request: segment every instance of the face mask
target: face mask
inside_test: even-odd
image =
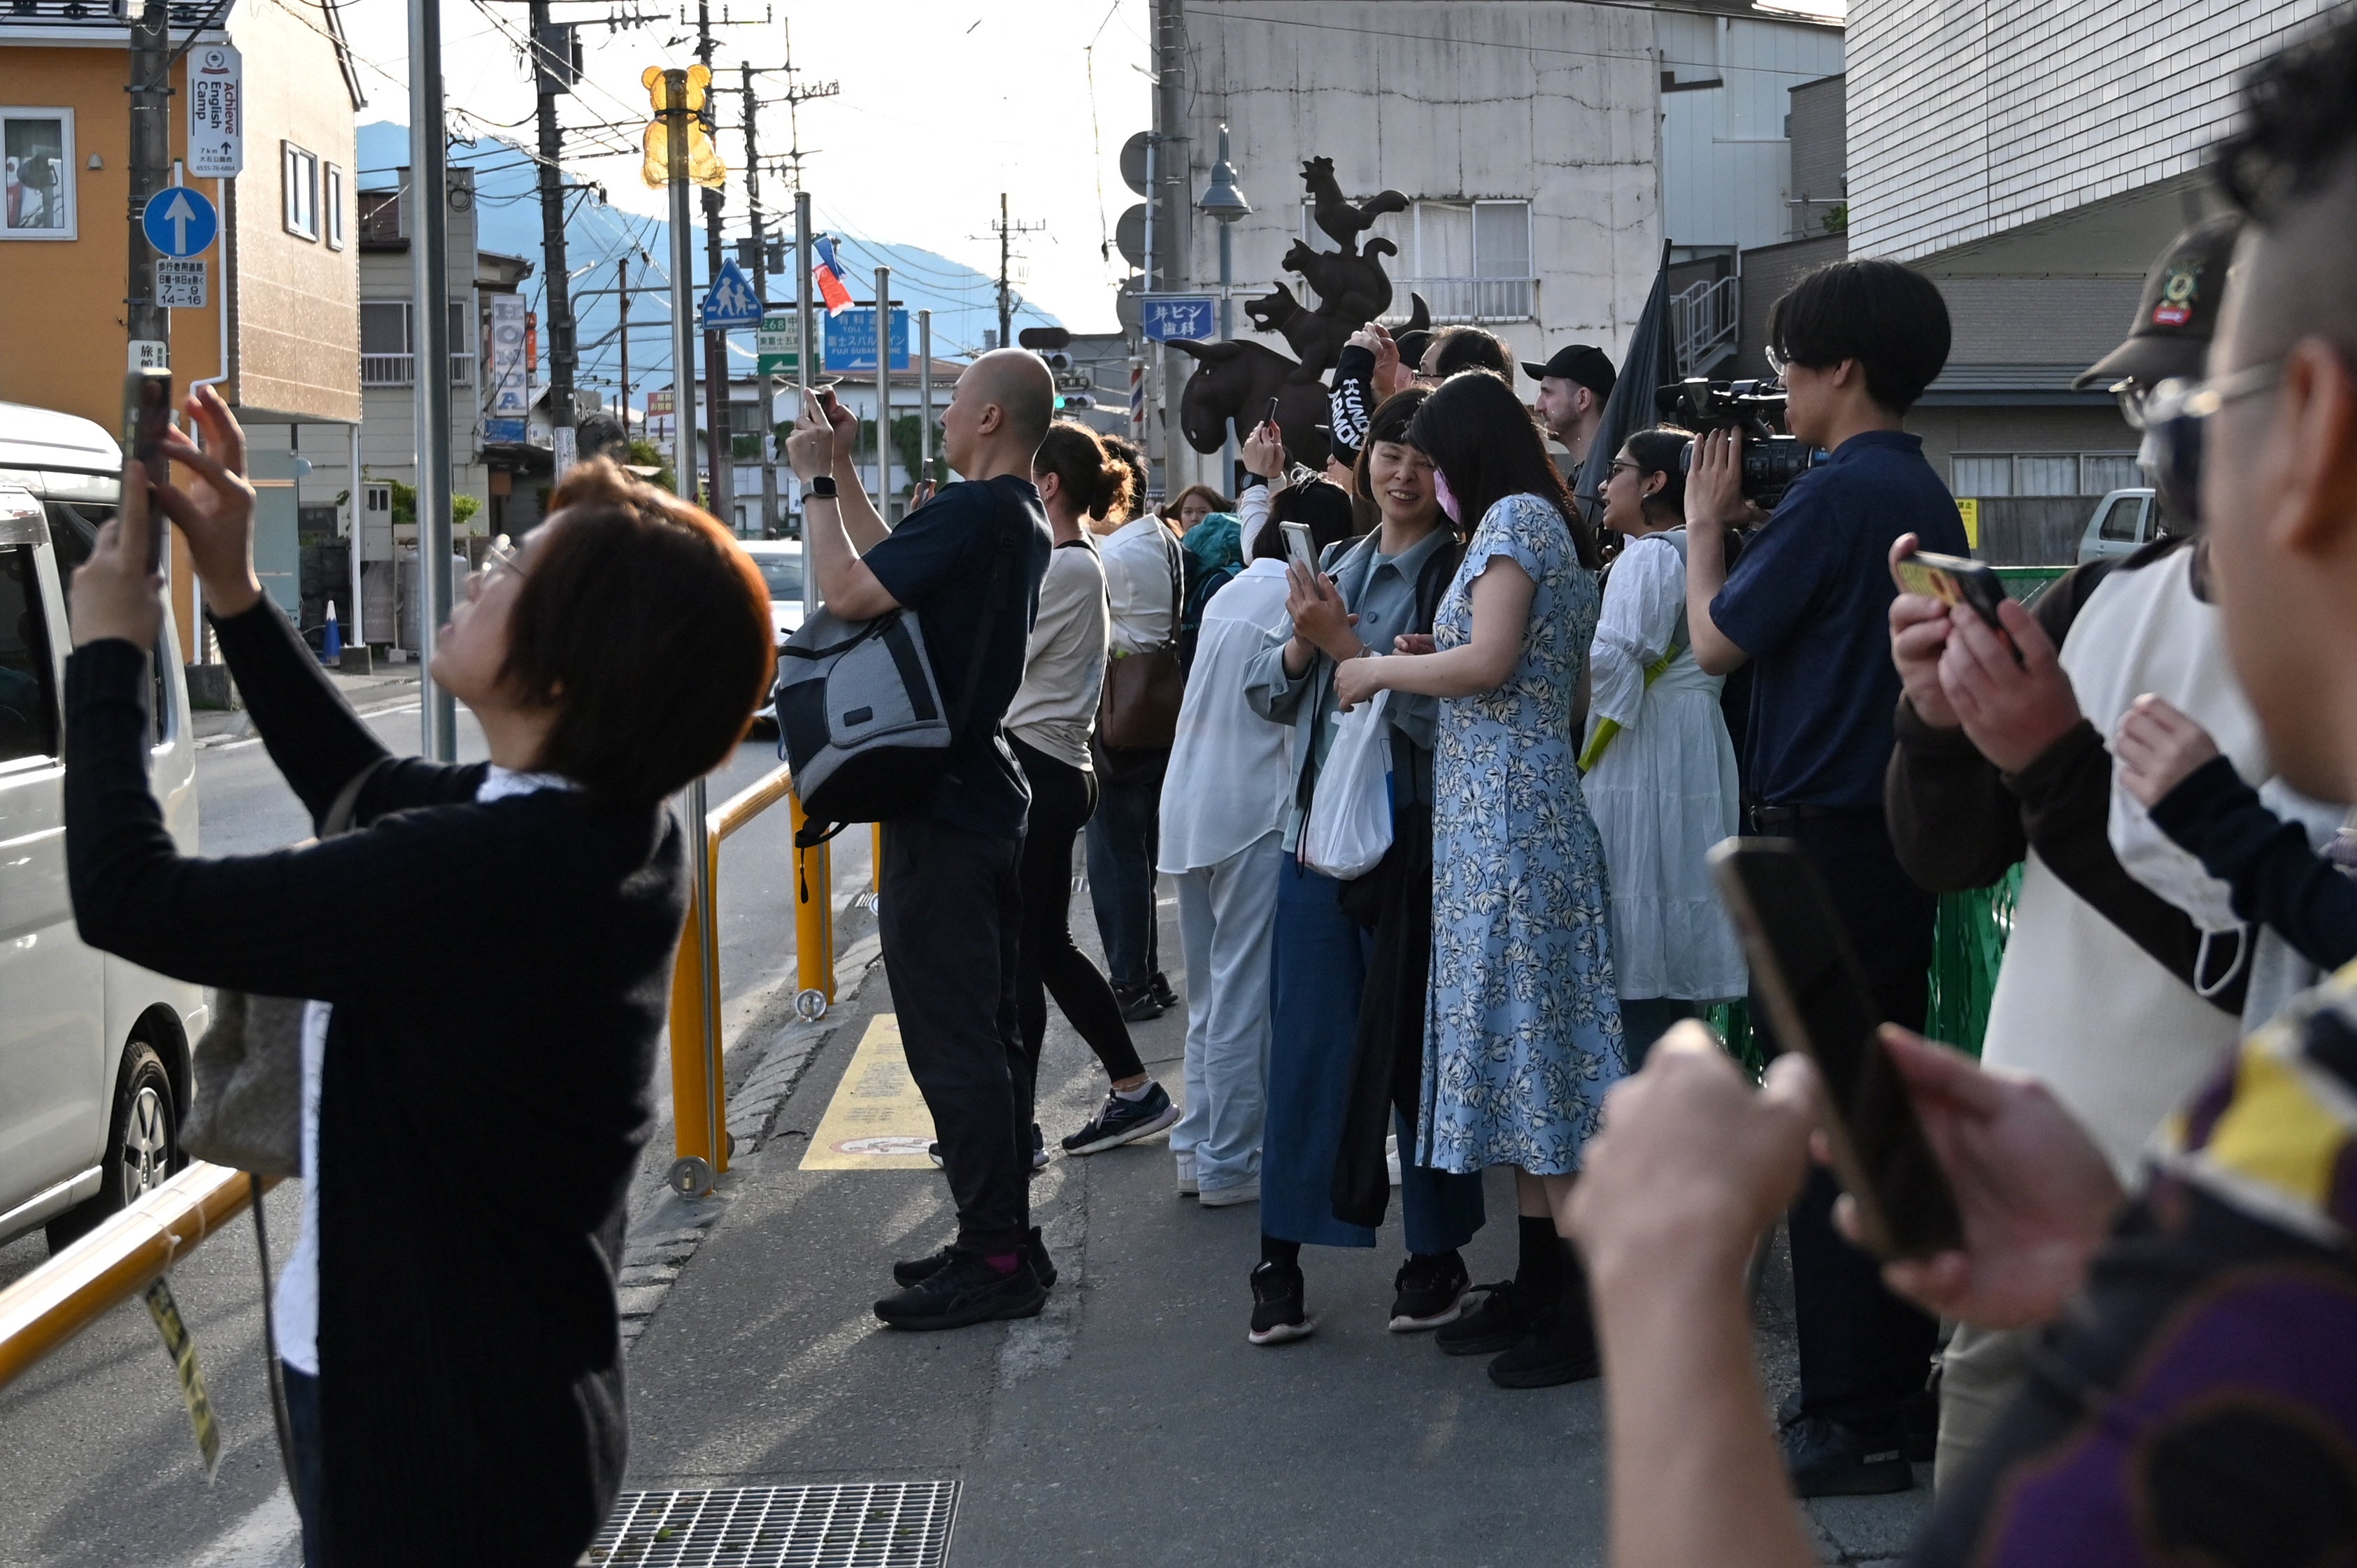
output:
[[[2206,998],[2224,989],[2241,971],[2248,956],[2251,932],[2233,908],[2231,887],[2208,873],[2199,858],[2175,843],[2154,823],[2145,807],[2125,789],[2115,769],[2107,835],[2124,870],[2153,893],[2180,909],[2203,934],[2196,961],[2197,992]],[[2217,973],[2221,962],[2212,957],[2213,942],[2229,939],[2234,943],[2233,961]]]
[[[1440,509],[1452,523],[1462,525],[1458,501],[1451,489],[1444,473],[1437,469],[1434,475],[1437,498]]]

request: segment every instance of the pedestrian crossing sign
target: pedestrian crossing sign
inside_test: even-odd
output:
[[[735,260],[725,260],[701,306],[701,324],[706,330],[760,327],[764,306]]]

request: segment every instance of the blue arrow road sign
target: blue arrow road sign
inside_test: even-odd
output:
[[[161,254],[176,259],[198,255],[210,247],[219,231],[218,209],[199,191],[184,187],[171,187],[156,193],[146,202],[142,214],[143,230],[150,244]]]
[[[877,314],[873,306],[850,308],[823,318],[823,360],[829,371],[874,372],[877,368]],[[890,312],[888,346],[891,370],[907,370],[909,366],[909,310],[896,307]]]
[[[707,329],[759,328],[763,317],[763,305],[733,258],[724,262],[701,306],[702,326]]]
[[[1211,339],[1216,334],[1214,299],[1208,295],[1144,295],[1140,304],[1145,336],[1156,341]]]

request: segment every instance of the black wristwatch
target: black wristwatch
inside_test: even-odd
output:
[[[830,475],[821,475],[810,480],[806,487],[808,494],[816,498],[832,499],[836,498],[838,493],[835,482]]]

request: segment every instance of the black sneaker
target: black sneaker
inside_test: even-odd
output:
[[[937,1168],[945,1168],[945,1158],[942,1144],[937,1141],[928,1143],[926,1154],[932,1165]]]
[[[1036,1176],[1046,1168],[1050,1161],[1045,1146],[1044,1134],[1039,1123],[1034,1122],[1032,1126],[1032,1144],[1028,1175]]]
[[[1503,1389],[1532,1389],[1552,1387],[1595,1378],[1600,1373],[1600,1358],[1589,1314],[1577,1303],[1566,1303],[1548,1309],[1522,1342],[1493,1359],[1487,1370],[1491,1382]]]
[[[1166,975],[1157,970],[1151,977],[1147,984],[1148,992],[1165,1011],[1177,1007],[1178,1000]]]
[[[1076,1133],[1060,1140],[1067,1155],[1084,1155],[1116,1147],[1166,1129],[1180,1119],[1180,1113],[1158,1082],[1149,1084],[1147,1092],[1141,1100],[1130,1101],[1111,1093],[1096,1117]]]
[[[1528,1335],[1537,1320],[1542,1305],[1535,1293],[1512,1280],[1472,1288],[1485,1294],[1480,1305],[1439,1329],[1434,1340],[1443,1353],[1455,1356],[1495,1355],[1516,1346]]]
[[[1255,1346],[1278,1344],[1308,1337],[1316,1326],[1304,1308],[1305,1280],[1299,1267],[1284,1268],[1265,1260],[1253,1270],[1251,1283],[1254,1303],[1247,1339]]]
[[[1150,982],[1134,985],[1116,984],[1114,988],[1115,999],[1121,1007],[1124,1020],[1130,1023],[1150,1022],[1161,1016],[1168,1007],[1155,994],[1152,985]]]
[[[1459,1317],[1465,1298],[1471,1289],[1469,1274],[1458,1251],[1434,1256],[1411,1255],[1395,1275],[1395,1296],[1388,1326],[1394,1334],[1432,1330],[1452,1323]]]
[[[953,1242],[923,1258],[896,1262],[891,1270],[897,1283],[904,1287],[916,1285],[945,1267],[957,1250]],[[1053,1288],[1059,1276],[1042,1240],[1040,1227],[1032,1227],[1028,1232],[1025,1252],[1042,1288]]]
[[[1004,1274],[993,1269],[975,1252],[955,1249],[943,1265],[918,1283],[874,1303],[875,1316],[888,1326],[913,1331],[946,1330],[989,1321],[1038,1316],[1048,1295],[1026,1256],[1018,1255],[1016,1268]]]
[[[1897,1423],[1872,1433],[1823,1417],[1804,1416],[1782,1427],[1780,1439],[1790,1480],[1796,1496],[1803,1498],[1890,1494],[1909,1490],[1913,1485],[1912,1470],[1906,1455],[1904,1434]]]

